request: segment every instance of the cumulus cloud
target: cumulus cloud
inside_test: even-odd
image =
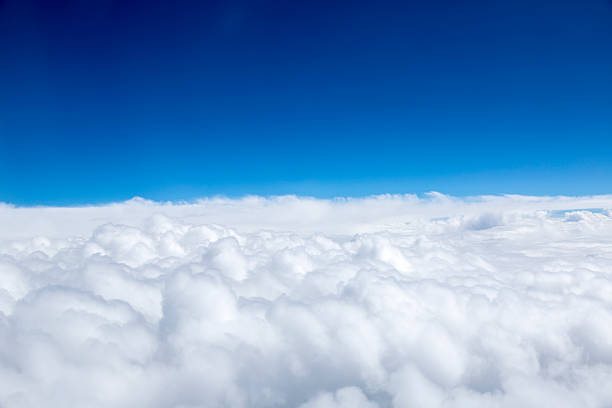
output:
[[[0,206],[0,407],[288,407],[313,408],[494,407],[612,407],[612,200],[612,196],[574,197],[491,196],[460,199],[433,193],[424,197],[387,195],[357,199],[322,200],[294,197],[228,199],[216,198],[187,203],[158,203],[139,199],[97,207],[60,208]]]

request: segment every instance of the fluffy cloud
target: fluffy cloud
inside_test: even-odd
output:
[[[538,197],[504,196],[459,199],[434,193],[427,196],[379,196],[361,199],[321,200],[294,197],[227,199],[217,198],[191,203],[156,203],[139,199],[98,207],[62,208],[20,208],[0,204],[0,407],[288,407],[311,408],[495,407],[608,407],[612,405],[612,238],[612,196],[578,197]]]

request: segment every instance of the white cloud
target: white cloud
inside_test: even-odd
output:
[[[139,199],[104,206],[73,208],[22,208],[0,204],[0,407],[299,407],[303,408],[504,407],[609,407],[612,401],[612,196],[576,197],[501,196],[460,199],[433,193],[425,197],[388,195],[357,199],[320,200],[294,197],[228,199],[218,198],[189,203],[157,203]]]

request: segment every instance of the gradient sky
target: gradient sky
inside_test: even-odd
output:
[[[22,204],[71,204],[120,200],[137,195],[155,199],[188,199],[200,196],[291,193],[326,196],[435,190],[456,195],[500,193],[547,194],[612,193],[612,4],[609,0],[409,1],[236,1],[0,0],[0,201]]]

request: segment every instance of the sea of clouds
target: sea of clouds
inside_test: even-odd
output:
[[[574,197],[489,196],[459,199],[432,192],[424,196],[389,195],[355,199],[323,200],[293,197],[227,199],[217,198],[187,203],[160,203],[137,199],[109,205],[67,208],[23,208],[0,204],[0,408],[192,407],[405,408],[414,407],[612,407],[612,196]]]

